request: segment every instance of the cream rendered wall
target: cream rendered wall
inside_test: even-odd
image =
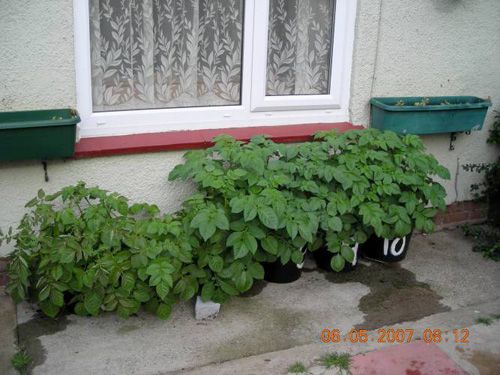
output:
[[[444,184],[448,192],[447,203],[470,199],[469,187],[472,183],[480,181],[482,176],[464,172],[461,164],[491,162],[498,154],[498,147],[485,144],[493,118],[493,110],[500,110],[500,2],[496,0],[359,0],[358,5],[357,30],[351,92],[351,122],[358,124],[369,124],[369,101],[371,97],[384,96],[411,96],[472,95],[485,98],[490,96],[493,103],[482,131],[469,135],[459,134],[453,151],[449,151],[449,134],[424,136],[424,141],[428,149],[452,173],[452,180]]]
[[[491,96],[495,109],[500,110],[500,3],[496,0],[358,0],[357,22],[350,105],[351,121],[357,124],[369,125],[369,99],[373,96],[464,95]],[[72,0],[0,0],[0,111],[76,106],[76,97],[74,62]],[[0,162],[0,227],[5,228],[16,223],[24,213],[23,206],[41,187],[50,192],[80,180],[127,195],[132,201],[155,203],[164,211],[172,212],[178,209],[183,199],[193,191],[193,185],[180,183],[171,184],[166,180],[169,171],[182,160],[182,151],[49,162],[49,183],[45,182],[40,161]],[[423,137],[428,148],[452,172],[453,180],[447,184],[448,203],[469,198],[469,185],[481,178],[461,171],[456,179],[457,165],[492,161],[497,155],[494,147],[486,145],[487,131],[492,121],[491,109],[484,130],[468,136],[459,135],[454,152],[448,151],[449,139],[447,135]],[[10,249],[5,247],[0,250],[0,256],[7,254]]]

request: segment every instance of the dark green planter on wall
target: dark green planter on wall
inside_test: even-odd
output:
[[[372,127],[383,130],[390,130],[400,134],[430,134],[464,132],[481,130],[488,109],[492,102],[477,97],[469,96],[447,96],[445,97],[395,97],[371,98],[372,112]],[[428,99],[428,103],[422,106],[414,105]]]
[[[81,121],[76,110],[70,109],[53,109],[48,110],[13,112],[8,112],[0,113],[0,160],[39,159],[48,159],[53,158],[68,157],[74,154],[76,135],[76,125]]]

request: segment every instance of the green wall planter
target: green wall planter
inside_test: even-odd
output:
[[[76,124],[80,122],[80,118],[76,110],[68,109],[53,109],[48,110],[13,112],[8,112],[0,113],[0,160],[39,159],[46,159],[72,156],[74,152],[76,136]]]
[[[424,134],[447,133],[464,132],[481,130],[488,108],[492,103],[480,98],[469,96],[449,96],[445,97],[397,97],[371,98],[371,107],[372,127],[384,130],[390,130],[400,134]],[[416,102],[420,102],[424,99],[429,99],[428,105],[423,106],[415,106]],[[398,102],[405,105],[396,105]]]

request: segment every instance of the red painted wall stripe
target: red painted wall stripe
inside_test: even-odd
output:
[[[248,141],[253,135],[267,134],[274,142],[285,143],[302,142],[311,140],[315,132],[336,129],[340,132],[353,129],[362,129],[363,127],[344,122],[342,123],[304,124],[300,125],[270,126],[214,129],[155,133],[89,138],[83,138],[76,144],[74,158],[80,158],[141,153],[205,148],[211,146],[213,137],[223,134],[228,134],[241,141]]]

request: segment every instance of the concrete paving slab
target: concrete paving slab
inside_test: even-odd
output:
[[[11,360],[16,351],[17,334],[16,331],[16,312],[15,307],[11,299],[5,292],[4,287],[0,287],[0,363],[0,374],[5,375],[13,375],[17,373],[11,364]]]
[[[194,301],[180,304],[166,323],[145,312],[125,321],[114,314],[105,314],[96,318],[83,318],[72,315],[64,316],[55,321],[43,317],[31,306],[25,303],[19,306],[18,313],[20,341],[36,361],[33,374],[138,374],[178,373],[182,370],[315,343],[324,346],[319,337],[324,328],[336,328],[345,333],[354,328],[372,329],[404,322],[414,322],[440,313],[449,314],[462,307],[500,297],[500,264],[483,259],[481,255],[471,252],[471,244],[457,231],[414,237],[407,259],[399,264],[388,265],[363,261],[355,271],[347,274],[328,274],[307,268],[301,279],[294,283],[285,285],[260,282],[245,296],[233,299],[223,307],[217,319],[210,322],[197,322],[194,317]]]
[[[426,329],[440,329],[443,333],[444,340],[437,344],[457,365],[471,375],[489,375],[500,374],[497,369],[500,364],[500,322],[495,322],[490,327],[475,323],[478,317],[492,316],[500,312],[500,300],[495,300],[447,312],[439,313],[416,321],[382,327],[383,330],[414,329],[413,341],[421,340]],[[348,340],[332,344],[316,343],[293,348],[277,352],[263,354],[217,364],[213,364],[186,371],[179,371],[164,373],[163,375],[281,375],[287,374],[287,369],[296,362],[300,362],[312,370],[318,369],[320,374],[322,369],[318,365],[319,359],[327,353],[347,353],[352,356],[398,345],[397,343],[381,343],[377,341],[380,336],[376,329],[368,334],[368,339],[366,343],[352,343]],[[453,338],[453,329],[468,329],[469,335],[467,343],[456,343]],[[408,375],[405,370],[402,375]]]
[[[485,259],[482,254],[471,251],[473,244],[472,240],[465,238],[459,229],[439,231],[431,235],[418,235],[413,239],[407,259],[402,262],[402,266],[413,273],[418,281],[428,284],[432,290],[443,297],[441,303],[453,309],[470,305],[470,304],[490,299],[500,295],[500,278],[499,269],[500,263]]]

